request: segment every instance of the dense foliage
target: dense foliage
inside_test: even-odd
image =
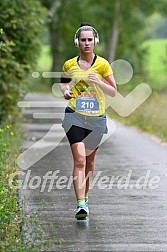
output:
[[[53,64],[51,71],[59,71],[63,62],[68,58],[72,57],[78,53],[78,50],[74,47],[73,40],[76,29],[77,29],[82,21],[88,22],[98,30],[100,37],[100,45],[96,48],[97,53],[101,54],[111,62],[115,59],[122,58],[132,63],[140,73],[144,64],[146,50],[141,49],[141,45],[146,38],[145,28],[147,25],[149,15],[150,16],[154,13],[161,13],[163,16],[167,7],[166,1],[162,0],[157,1],[153,0],[148,1],[146,0],[109,0],[105,1],[101,0],[86,0],[82,1],[78,0],[67,1],[63,0],[58,0],[54,1],[48,0],[40,0],[43,5],[47,8],[47,22],[50,38],[51,51]]]
[[[13,1],[9,0],[1,1],[0,2],[1,17],[0,24],[0,58],[1,56],[0,66],[0,121],[15,114],[18,98],[24,93],[25,89],[25,81],[28,74],[32,69],[36,61],[39,54],[39,47],[40,43],[39,36],[41,33],[43,28],[42,27],[43,22],[44,8],[40,5],[39,1],[28,0],[28,1],[17,0]]]

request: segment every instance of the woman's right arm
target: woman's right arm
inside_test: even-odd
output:
[[[61,92],[62,91],[64,98],[68,100],[74,97],[73,94],[73,92],[69,89],[69,85],[71,81],[71,78],[66,77],[66,76],[64,73],[61,78],[60,84],[59,84]]]

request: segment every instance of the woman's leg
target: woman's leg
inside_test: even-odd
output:
[[[74,181],[73,179],[74,188],[77,200],[80,200],[85,198],[85,190],[86,186],[85,179],[85,174],[86,160],[86,156],[85,147],[84,143],[80,142],[79,143],[75,143],[71,145],[71,148],[73,156],[74,161],[73,176]]]
[[[98,150],[94,150],[94,151],[86,149],[86,161],[85,176],[85,177],[89,176],[88,177],[86,181],[85,195],[87,195],[89,190],[89,189],[92,179],[94,173],[95,165],[95,159],[96,151]]]

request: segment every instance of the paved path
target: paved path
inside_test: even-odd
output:
[[[167,148],[159,142],[154,140],[150,137],[132,128],[125,127],[116,123],[116,131],[101,145],[96,158],[96,172],[94,176],[94,185],[90,192],[89,202],[90,214],[89,221],[77,222],[74,217],[76,204],[73,189],[70,178],[72,171],[72,158],[69,146],[65,136],[63,139],[63,132],[60,123],[60,119],[39,119],[42,115],[36,114],[34,115],[37,119],[33,119],[32,112],[55,112],[61,112],[66,103],[59,101],[60,108],[33,108],[24,109],[24,123],[26,130],[25,141],[23,147],[30,150],[24,153],[25,162],[20,161],[28,176],[20,195],[25,201],[26,209],[28,213],[35,211],[40,214],[39,221],[44,231],[43,240],[52,240],[50,251],[95,251],[130,252],[134,251],[155,252],[167,252]],[[58,101],[54,97],[36,94],[29,94],[25,99],[33,101]],[[51,180],[45,180],[47,174],[52,176],[55,171],[57,176],[52,187]],[[41,159],[39,155],[44,155]],[[57,118],[58,114],[54,115]]]

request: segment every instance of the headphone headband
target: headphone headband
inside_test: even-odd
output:
[[[99,37],[98,33],[94,27],[86,25],[87,26],[82,26],[78,28],[75,34],[74,39],[74,43],[76,47],[79,47],[79,32],[82,31],[92,30],[94,34],[95,40],[95,44],[96,46],[99,42]]]

